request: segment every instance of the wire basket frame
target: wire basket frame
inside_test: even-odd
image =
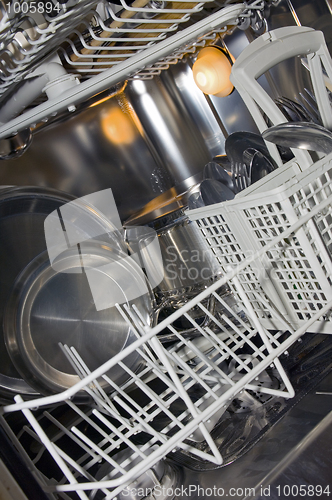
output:
[[[85,22],[85,30],[80,32],[76,30],[68,37],[64,41],[59,49],[59,53],[63,59],[65,67],[72,72],[77,72],[83,76],[89,74],[96,74],[128,58],[136,52],[141,51],[164,39],[178,29],[181,24],[188,21],[192,15],[202,10],[205,2],[193,2],[189,0],[177,0],[170,2],[151,2],[147,0],[136,0],[131,6],[122,0],[120,13],[115,13],[114,8],[105,7],[104,19],[96,10],[94,17],[94,27],[89,22]]]
[[[12,85],[23,79],[28,73],[45,56],[58,47],[60,41],[70,35],[74,27],[79,25],[82,20],[92,18],[91,11],[97,4],[97,0],[80,0],[63,3],[49,1],[50,9],[46,9],[46,2],[38,8],[38,2],[34,2],[34,8],[25,0],[12,0],[1,5],[0,36],[0,96]],[[56,5],[58,10],[53,10]]]
[[[250,294],[251,304],[265,326],[271,329],[280,327],[281,323],[275,318],[271,318],[269,308],[262,302],[262,298],[273,305],[292,328],[296,329],[318,312],[332,297],[331,279],[332,275],[331,217],[332,213],[331,201],[332,185],[332,156],[328,155],[308,169],[295,175],[291,163],[283,168],[286,175],[288,170],[289,180],[282,185],[276,188],[279,173],[269,175],[270,179],[264,182],[264,192],[258,187],[257,194],[253,189],[247,197],[243,195],[230,202],[187,212],[190,219],[195,220],[208,243],[225,269],[230,265],[235,265],[286,231],[295,222],[308,213],[309,219],[300,230],[289,237],[284,236],[277,245],[258,260],[250,267],[250,271],[239,275],[240,282]],[[311,331],[332,333],[332,325],[330,316],[311,326]]]
[[[92,373],[75,350],[63,346],[64,351],[82,378],[80,382],[63,393],[24,402],[20,396],[16,396],[15,403],[1,408],[2,421],[19,449],[27,445],[25,455],[45,491],[53,492],[63,498],[74,490],[80,498],[88,498],[86,492],[98,489],[108,498],[114,498],[137,478],[173,450],[178,450],[217,464],[222,464],[222,458],[211,433],[232,400],[244,389],[288,398],[294,396],[294,392],[278,358],[284,352],[317,320],[327,314],[332,306],[332,299],[327,303],[296,331],[292,330],[274,308],[270,305],[270,314],[284,324],[284,328],[272,334],[264,328],[250,300],[251,293],[246,291],[239,279],[241,272],[248,272],[251,264],[275,248],[284,239],[299,231],[320,210],[316,206],[312,213],[305,215],[252,256],[239,264],[219,280],[153,328],[144,323],[137,310],[119,306],[119,310],[138,337],[135,342]],[[9,428],[11,413],[21,411],[29,423],[15,439]],[[119,388],[108,375],[110,367],[118,366],[131,376],[131,381]],[[126,364],[126,358],[134,349],[139,353],[143,362],[142,370],[134,374]],[[265,387],[261,375],[272,366],[280,382],[279,388]],[[57,468],[55,476],[49,477],[42,466],[49,454]],[[158,340],[158,335],[168,330],[176,340],[167,348]],[[242,300],[235,305],[233,296],[225,292],[225,284],[232,285]],[[95,469],[102,463],[110,464],[106,477],[99,478]],[[91,399],[84,405],[78,404],[74,396],[85,392]],[[106,393],[100,386],[100,377],[104,378],[113,390]],[[193,328],[199,336],[187,337],[188,327]],[[27,434],[37,444],[27,442]],[[118,459],[119,455],[125,450],[125,458]],[[28,458],[28,449],[36,452]]]

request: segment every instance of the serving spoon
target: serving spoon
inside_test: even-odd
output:
[[[272,127],[264,131],[262,135],[264,139],[278,145],[288,147],[320,152],[327,154],[332,152],[332,134],[329,130],[322,126],[314,123],[302,122],[287,122]]]

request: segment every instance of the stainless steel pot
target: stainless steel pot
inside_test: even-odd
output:
[[[221,267],[216,257],[206,243],[195,223],[191,222],[184,215],[167,226],[159,230],[158,234],[164,266],[164,277],[159,286],[159,290],[163,292],[167,292],[195,287],[204,284],[214,277],[221,273]]]

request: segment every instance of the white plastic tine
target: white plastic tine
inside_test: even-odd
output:
[[[76,462],[69,455],[56,445],[55,444],[55,449],[64,460],[71,466],[73,470],[76,470],[79,474],[87,479],[92,482],[97,480],[94,477]],[[106,495],[110,494],[109,490],[108,490],[104,488],[100,488],[100,492],[101,491]]]
[[[179,357],[175,351],[172,355],[172,359],[173,357],[181,367],[182,366],[185,372],[186,372],[202,386],[206,391],[212,397],[217,401],[218,397],[215,393],[200,377],[192,368],[188,365]],[[221,372],[220,376],[224,377],[224,373],[219,370],[219,372]],[[209,360],[207,360],[207,363],[209,363]]]
[[[217,364],[210,359],[193,344],[193,342],[188,341],[186,344],[200,359],[209,369],[214,371],[218,373],[222,380],[226,378],[224,373]],[[220,339],[216,336],[214,336],[213,332],[207,327],[205,327],[205,332],[203,329],[201,333],[207,338],[209,342],[211,347],[213,346],[221,355],[222,359],[225,359],[225,351],[221,348],[219,343],[221,343]],[[179,357],[175,351],[172,354],[178,361]],[[190,370],[190,375],[192,372],[188,364],[186,370]],[[181,362],[181,366],[185,367]]]
[[[285,122],[285,118],[274,102],[256,80],[264,73],[283,60],[305,54],[309,54],[308,59],[317,53],[317,59],[312,60],[312,68],[316,70],[310,73],[315,90],[319,94],[315,96],[320,99],[320,109],[324,125],[328,126],[332,116],[331,107],[327,102],[326,90],[322,83],[323,79],[321,65],[318,69],[318,56],[324,60],[324,66],[331,67],[330,59],[322,33],[308,28],[296,26],[296,27],[279,28],[263,35],[242,52],[232,68],[231,80],[239,92],[255,120],[261,133],[268,127],[261,112],[265,112],[274,125]],[[307,153],[294,148],[293,152],[304,168],[312,163]],[[277,163],[281,165],[279,155],[276,148],[271,148],[272,144],[267,143],[270,153]],[[325,110],[321,108],[325,102]],[[256,62],[253,64],[253,57]]]
[[[131,441],[113,425],[112,424],[109,420],[104,417],[98,410],[94,409],[93,414],[107,427],[116,435],[142,458],[145,458],[145,454]]]
[[[94,383],[89,385],[89,389],[91,390],[92,396],[95,392],[95,395],[98,401],[102,400],[106,403],[112,414],[118,415],[119,413],[118,411],[98,381],[99,380],[95,380]],[[74,355],[77,361],[81,365],[83,369],[82,374],[85,376],[91,374],[91,371],[85,363],[74,347],[71,347],[70,350]],[[98,396],[98,392],[99,394],[101,396]],[[92,385],[92,391],[91,389]]]
[[[205,330],[198,325],[197,326],[198,330],[202,333],[202,335],[208,338],[210,338],[207,336],[213,337],[218,341],[214,345],[215,348],[218,349],[221,354],[223,354],[223,353],[220,347],[221,346],[230,356],[234,357],[243,368],[247,370],[248,369],[241,358],[239,358],[233,350],[227,346],[227,344],[220,339],[207,327],[206,326]],[[188,320],[192,322],[192,319],[186,312],[186,316]],[[218,367],[214,367],[214,369],[218,369]],[[219,347],[218,343],[221,343]],[[207,329],[208,331],[208,335],[207,334]]]
[[[102,435],[109,441],[110,441],[111,437],[107,435],[103,434],[103,430],[86,414],[77,406],[73,403],[72,402],[68,402],[69,406],[75,410],[89,425]],[[128,420],[123,417],[119,415],[114,416],[122,425],[122,431],[125,429],[132,430],[132,432],[136,432],[136,427],[131,424]]]
[[[42,457],[45,452],[47,452],[46,448],[43,446],[39,437],[30,427],[26,425],[23,429],[24,429],[24,431],[36,441],[40,444],[42,445],[37,454],[32,461],[33,464],[36,465]]]
[[[151,363],[151,368],[153,372],[157,375],[157,377],[164,381],[175,393],[176,391],[176,387],[172,381],[163,373],[159,366],[156,365]],[[121,362],[119,362],[119,366],[121,366],[124,370],[125,368],[127,372],[132,378],[132,380],[137,381],[141,380],[138,374],[135,373],[127,367]],[[167,370],[164,366],[164,369],[167,373]]]
[[[166,406],[163,399],[156,394],[153,394],[153,400],[151,395],[151,401],[155,404],[156,408],[154,413],[149,414],[149,419],[152,420],[159,414],[163,412],[170,418],[172,422],[180,428],[183,428],[184,426],[180,419],[173,414],[168,408],[174,400],[176,400],[179,396],[175,395],[167,401],[168,406]],[[137,383],[138,387],[140,387],[142,391],[146,392],[147,388],[146,384],[141,383]],[[159,401],[156,405],[155,401]]]
[[[134,334],[138,337],[144,335],[144,333],[147,333],[142,328],[136,317],[132,313],[129,306],[125,308],[127,313],[130,317],[132,321],[128,318],[123,309],[120,305],[116,304],[116,307],[119,312],[128,325],[132,330]],[[143,347],[143,348],[147,353],[148,355],[152,360],[154,363],[157,359],[145,343]]]
[[[44,416],[50,420],[53,423],[66,435],[74,442],[78,445],[86,452],[92,456],[93,458],[97,458],[97,455],[88,447],[81,441],[63,425],[47,411],[46,411],[42,413],[44,414]]]
[[[234,337],[230,331],[230,338],[235,340],[234,341],[234,342],[239,344],[239,347],[244,345],[244,343],[246,343],[256,352],[257,350],[257,354],[259,354],[258,350],[254,343],[250,340],[249,336],[243,333],[237,326],[232,324],[232,322],[230,322],[230,326],[232,326],[235,332],[239,335],[243,342],[239,343]],[[222,327],[221,323],[219,321],[215,320],[217,326]],[[223,316],[223,317],[225,321],[229,321],[229,319],[227,316]],[[215,333],[211,331],[211,336],[215,338]],[[227,345],[227,342],[224,344]],[[257,330],[254,331],[257,332]]]
[[[57,452],[53,444],[49,439],[44,431],[35,418],[30,410],[26,409],[22,411],[24,415],[27,419],[32,427],[35,431],[39,437],[41,441],[68,480],[70,484],[77,484],[77,481],[72,473],[66,464]],[[88,498],[84,491],[77,491],[78,496],[83,500],[88,500]],[[22,396],[17,395],[14,399],[18,402],[23,402]]]
[[[212,294],[216,299],[223,307],[227,311],[232,314],[233,318],[247,331],[252,326],[247,323],[245,323],[241,317],[223,300],[217,292],[213,292]],[[220,329],[224,329],[224,325],[221,324],[201,302],[197,305],[209,316],[210,316],[213,321]],[[227,319],[231,328],[231,330],[226,330],[227,333],[231,335],[233,330],[238,333],[236,324],[229,318],[224,314],[222,314],[222,318],[226,321]],[[246,314],[245,308],[241,303],[242,310]]]
[[[284,325],[285,329],[291,333],[294,333],[294,330],[292,326],[285,320],[283,316],[279,314],[279,312],[275,309],[271,303],[267,301],[264,297],[255,290],[251,290],[251,293],[255,295],[259,301],[261,301],[264,305],[266,307],[270,310],[271,314],[275,316],[280,322],[280,323]],[[271,341],[276,341],[275,337],[271,335]],[[266,333],[269,334],[269,332]]]
[[[132,398],[122,390],[119,387],[117,392],[132,405],[137,409],[137,415],[146,417],[147,421],[152,420],[153,414],[147,412],[147,409],[151,409],[152,405],[156,405],[159,411],[164,411],[171,418],[175,419],[180,427],[183,427],[182,423],[177,421],[176,417],[172,414],[164,404],[162,399],[146,384],[135,374],[133,372],[133,379],[135,379],[135,384],[150,398],[151,402],[147,408],[143,408]],[[165,381],[169,381],[168,377],[164,377]],[[175,387],[173,387],[172,392],[175,392]]]
[[[176,388],[176,391],[187,405],[190,412],[192,413],[193,417],[197,417],[197,411],[190,398],[184,388],[181,382],[175,372],[174,369],[166,355],[165,351],[157,338],[152,338],[151,343],[153,346],[168,372]]]
[[[148,422],[144,420],[130,407],[124,401],[117,397],[116,396],[115,401],[136,420],[141,424],[142,428],[149,434],[160,440],[161,442],[165,442],[167,438],[160,433],[159,433],[152,427],[150,426]]]
[[[124,475],[126,471],[114,460],[107,454],[95,443],[76,427],[72,427],[71,429],[73,433],[77,435],[80,439],[95,451],[99,456],[112,465],[112,467]]]
[[[199,424],[199,429],[202,433],[205,439],[207,444],[209,445],[210,449],[214,456],[216,460],[216,463],[220,465],[223,463],[223,459],[217,446],[210,434],[204,423]]]
[[[250,370],[246,364],[236,353],[236,352],[229,348],[229,347],[225,342],[221,341],[220,340],[221,347],[223,347],[225,351],[229,354],[230,358],[232,358],[239,363],[239,368],[241,367],[247,371],[248,372],[250,372]],[[234,385],[234,381],[232,381],[230,377],[226,377],[225,375],[226,380],[232,385]],[[208,332],[212,335],[214,333],[211,331]]]
[[[136,408],[138,414],[143,416],[147,419],[148,419],[152,416],[143,408],[132,398],[124,391],[120,388],[117,388],[117,394],[125,399],[132,405]],[[145,383],[141,382],[139,378],[137,377],[136,381],[136,385],[139,387],[143,387],[145,392],[149,395],[149,392],[152,392]],[[112,381],[106,377],[109,381],[112,385]],[[132,428],[132,424],[128,421],[128,425],[129,423]],[[125,420],[122,416],[122,421],[126,421]]]
[[[259,332],[261,337],[266,345],[267,349],[270,354],[273,352],[273,348],[266,334],[257,317],[255,312],[246,295],[237,277],[234,277],[233,280],[242,299],[247,308],[250,315]],[[277,356],[274,363],[290,395],[292,398],[295,394],[293,387],[288,378]]]
[[[107,410],[114,414],[118,414],[118,412],[109,398],[98,382],[98,380],[94,380],[94,382],[86,386],[84,390],[93,398],[98,405],[101,405]],[[67,358],[71,363],[76,372],[82,380],[83,379],[92,373],[74,347],[70,348],[66,345],[59,344],[65,354]]]

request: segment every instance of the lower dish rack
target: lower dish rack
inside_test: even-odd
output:
[[[174,451],[191,455],[198,459],[221,465],[223,459],[213,437],[213,430],[234,398],[243,391],[254,391],[258,394],[289,398],[294,396],[294,391],[279,357],[319,319],[326,316],[332,305],[331,299],[295,331],[287,323],[262,295],[258,296],[259,302],[285,327],[274,331],[266,329],[251,302],[252,293],[247,291],[239,279],[240,274],[248,272],[253,262],[278,246],[281,241],[304,228],[322,207],[317,206],[254,254],[227,272],[224,276],[154,327],[148,326],[133,308],[118,306],[119,311],[136,334],[136,341],[97,369],[91,372],[76,351],[67,346],[62,348],[82,380],[64,392],[28,401],[17,395],[14,403],[2,406],[0,419],[11,440],[45,492],[52,498],[96,498],[122,498],[123,492],[152,474],[154,485],[159,481],[156,469],[161,460]],[[120,386],[113,382],[110,373],[112,367],[118,367],[128,373],[131,380]],[[134,373],[126,364],[126,359],[135,349],[141,358],[140,368]],[[23,413],[24,423],[18,430],[12,418],[17,411]],[[269,382],[268,370],[272,370],[279,383],[277,387]],[[100,383],[102,377],[112,389],[105,392]],[[168,335],[168,342],[162,344],[158,336]],[[331,195],[325,202],[332,203]]]

